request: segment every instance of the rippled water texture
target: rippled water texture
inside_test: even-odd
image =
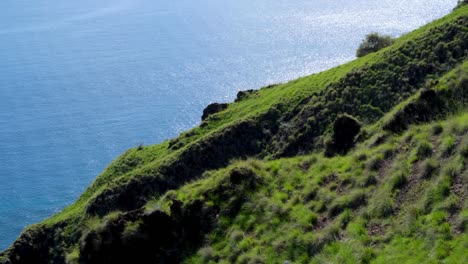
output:
[[[0,6],[0,249],[6,248],[26,225],[40,221],[73,202],[103,168],[123,151],[140,143],[151,144],[176,136],[180,132],[197,124],[204,106],[213,101],[231,101],[238,90],[255,88],[323,70],[352,59],[357,45],[366,33],[373,31],[397,35],[407,32],[447,13],[454,7],[456,0],[383,0],[379,1],[363,0],[195,0],[85,0],[75,1],[53,0],[1,0]]]

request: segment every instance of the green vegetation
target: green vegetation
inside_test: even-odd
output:
[[[371,53],[376,52],[380,50],[393,44],[394,43],[394,39],[390,36],[381,35],[378,33],[374,32],[367,35],[358,48],[356,54],[357,57],[362,57]]]
[[[11,247],[0,255],[0,263],[296,263],[461,263],[468,258],[468,204],[467,198],[468,166],[468,6],[459,6],[449,15],[395,40],[392,45],[330,70],[285,83],[239,93],[235,102],[227,105],[213,105],[206,109],[200,126],[155,146],[139,146],[126,152],[106,169],[73,205],[44,222],[27,228]]]
[[[459,8],[467,4],[468,4],[468,1],[466,0],[459,0],[457,5],[455,9],[458,8]]]

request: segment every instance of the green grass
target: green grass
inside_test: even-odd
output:
[[[148,176],[168,182],[179,180],[177,172],[172,172],[173,178],[159,174],[161,170],[182,161],[197,148],[202,149],[220,139],[226,139],[229,130],[242,123],[256,124],[271,121],[264,116],[275,108],[279,118],[276,125],[265,125],[273,135],[256,144],[264,144],[261,152],[250,155],[239,155],[213,169],[202,168],[200,175],[190,175],[171,190],[140,194],[147,203],[142,207],[147,215],[160,210],[171,216],[171,205],[177,200],[187,205],[201,200],[206,208],[220,208],[215,228],[209,231],[198,250],[180,253],[186,263],[314,263],[455,263],[466,257],[467,235],[456,230],[467,224],[467,203],[453,185],[461,180],[466,184],[468,149],[468,106],[463,82],[468,73],[468,61],[462,56],[440,65],[425,60],[423,64],[440,69],[412,86],[409,80],[400,80],[401,68],[423,59],[410,57],[409,53],[419,54],[418,42],[432,48],[430,41],[445,33],[439,29],[448,26],[459,29],[461,37],[468,35],[468,27],[455,24],[459,18],[467,19],[468,6],[463,6],[445,17],[401,37],[391,46],[329,70],[285,83],[263,88],[244,99],[230,104],[227,109],[211,116],[199,126],[183,133],[175,139],[151,146],[137,147],[126,152],[108,166],[74,204],[29,230],[55,230],[54,237],[58,244],[47,249],[52,254],[64,254],[70,263],[77,262],[80,256],[80,246],[88,233],[105,229],[120,217],[125,217],[127,212],[112,208],[103,216],[87,214],[87,207],[103,194],[111,193],[110,197],[129,190],[125,187]],[[348,154],[329,158],[323,156],[323,144],[330,135],[333,118],[344,111],[356,116],[363,125],[358,144]],[[395,133],[385,127],[412,106],[425,106],[420,88],[432,88],[443,105],[426,120],[407,118],[404,129]],[[127,221],[120,237],[127,240],[138,236],[143,219],[132,219]],[[252,172],[255,176],[251,181],[254,186],[233,185],[231,177],[234,171]],[[240,200],[239,210],[230,215],[230,208]],[[361,94],[369,99],[352,98],[356,92]],[[284,155],[291,146],[297,149]],[[392,84],[392,79],[400,81],[399,85]],[[362,81],[353,86],[356,77]],[[403,60],[402,66],[393,60]],[[391,64],[395,71],[387,70]],[[143,181],[139,187],[146,187]],[[300,148],[307,145],[313,148]]]
[[[323,72],[295,80],[269,88],[260,89],[257,94],[239,102],[230,104],[227,110],[217,114],[215,119],[210,119],[205,127],[197,127],[188,132],[183,133],[179,138],[185,147],[175,151],[167,148],[169,142],[167,141],[158,145],[145,147],[141,150],[134,149],[130,150],[113,162],[95,181],[72,207],[66,209],[59,215],[53,217],[49,222],[55,222],[63,220],[69,215],[77,215],[81,213],[87,201],[108,186],[113,187],[113,183],[125,178],[139,177],[137,175],[144,175],[147,171],[152,170],[169,161],[176,158],[191,145],[204,140],[234,123],[249,119],[254,119],[261,114],[266,112],[274,105],[281,104],[290,109],[303,99],[320,90],[324,89],[329,85],[338,81],[348,73],[370,64],[376,64],[387,59],[389,51],[400,49],[407,42],[427,34],[433,28],[451,22],[468,11],[467,7],[462,7],[449,15],[417,30],[401,37],[392,46],[375,53]],[[129,163],[134,165],[128,167]]]
[[[409,184],[401,180],[396,172],[389,169],[385,175],[381,175],[377,184],[363,188],[357,185],[359,178],[364,176],[362,169],[365,165],[363,161],[359,162],[349,156],[329,159],[316,155],[266,162],[257,161],[259,169],[257,173],[261,174],[265,184],[250,197],[239,214],[233,219],[226,221],[217,229],[206,243],[210,248],[210,255],[227,262],[234,259],[239,263],[247,263],[260,252],[264,263],[282,263],[287,260],[293,263],[438,263],[442,261],[449,263],[463,263],[453,255],[463,258],[468,257],[462,249],[468,237],[452,231],[453,224],[447,221],[450,209],[443,206],[453,194],[451,190],[451,178],[446,175],[456,163],[466,171],[467,161],[459,159],[459,154],[455,153],[448,158],[448,162],[436,161],[441,168],[432,179],[417,178],[417,175],[407,175],[423,186],[419,189],[414,186],[404,194],[399,190]],[[183,187],[176,196],[186,202],[197,197],[203,197],[204,189],[217,184],[216,177],[222,178],[226,172],[222,170],[213,174],[211,177]],[[390,137],[388,141],[400,146],[405,144],[418,145],[423,135],[431,131],[431,125],[413,127],[404,134]],[[445,130],[454,125],[468,126],[465,122],[468,112],[438,123]],[[406,162],[415,153],[402,149],[392,165],[396,168],[407,166]],[[405,208],[397,208],[398,195],[410,196],[412,191],[418,193],[414,201],[404,204]],[[207,263],[207,256],[201,257],[200,252],[187,259],[186,263]],[[301,164],[308,159],[316,160],[305,173],[301,168]],[[311,256],[310,251],[325,240],[325,246]],[[312,200],[307,202],[303,199],[312,189],[315,193]],[[353,153],[368,151],[364,143]],[[330,218],[326,226],[322,227],[319,218]],[[387,230],[373,233],[374,225]],[[389,213],[383,213],[381,207],[393,207]],[[432,137],[433,141],[443,141],[443,135]],[[232,166],[250,166],[243,161]],[[326,180],[332,172],[335,176],[332,181]],[[412,172],[417,166],[410,162]],[[452,134],[457,138],[464,134]],[[406,142],[408,137],[412,138],[412,142]],[[382,205],[386,200],[390,205]],[[455,174],[460,175],[459,167]],[[325,204],[317,203],[325,200]]]

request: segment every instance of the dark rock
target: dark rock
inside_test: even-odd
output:
[[[203,121],[209,117],[209,116],[224,110],[228,107],[229,104],[223,103],[211,103],[213,104],[209,104],[203,111],[203,114],[201,118],[202,120]]]
[[[243,100],[249,96],[250,95],[256,92],[254,91],[256,90],[251,89],[250,90],[240,91],[237,93],[237,98],[236,96],[235,102],[238,102]]]

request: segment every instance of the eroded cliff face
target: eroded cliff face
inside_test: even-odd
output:
[[[85,235],[80,246],[80,260],[84,263],[127,263],[131,262],[144,263],[178,263],[189,253],[195,251],[202,243],[206,234],[216,226],[220,217],[227,217],[236,215],[247,196],[249,192],[254,191],[260,179],[250,170],[245,168],[239,168],[231,171],[228,176],[219,185],[204,194],[216,198],[224,203],[208,204],[202,199],[196,199],[185,203],[173,198],[167,212],[156,210],[148,212],[141,209],[123,214],[108,222],[100,229],[89,233]],[[129,231],[127,223],[136,223],[135,228]]]

